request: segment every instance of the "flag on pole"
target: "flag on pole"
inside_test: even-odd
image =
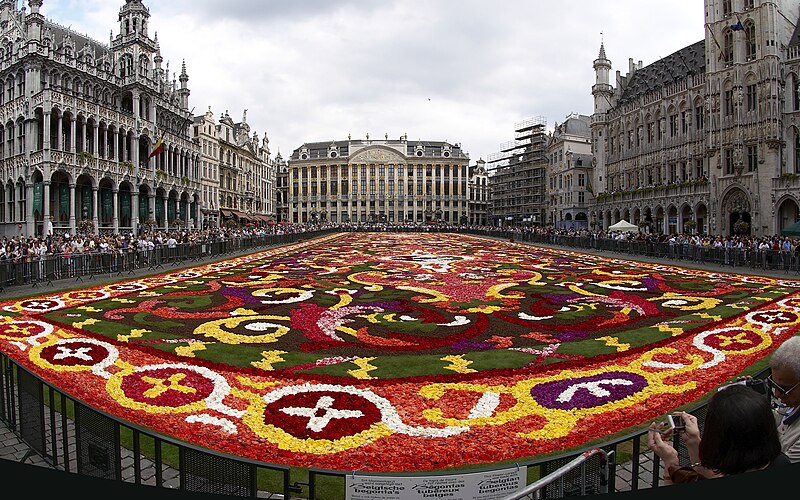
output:
[[[719,51],[719,55],[718,59],[723,61],[725,57],[725,53],[723,49],[716,38],[716,37],[711,26],[707,23],[706,22],[706,27],[707,27],[711,35],[713,41],[717,47]]]
[[[164,136],[163,131],[161,135],[157,141],[154,147],[148,156],[148,160],[153,157],[159,155],[163,150],[163,142]]]
[[[742,23],[740,17],[739,19],[737,15],[737,22],[729,27],[733,31],[743,31],[744,27]]]

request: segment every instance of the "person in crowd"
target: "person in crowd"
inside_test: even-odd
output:
[[[716,392],[709,401],[702,435],[699,429],[697,418],[686,412],[674,413],[683,418],[685,428],[665,431],[663,424],[652,423],[648,433],[648,445],[661,459],[663,466],[663,479],[669,483],[682,483],[760,470],[774,466],[789,464],[789,460],[781,450],[781,443],[772,410],[767,399],[747,386],[739,384],[731,384]],[[678,453],[667,438],[676,431],[687,448],[692,465],[680,466]]]
[[[800,462],[800,335],[788,339],[778,346],[772,354],[770,360],[771,373],[767,380],[775,408],[774,412],[782,451],[793,463]]]

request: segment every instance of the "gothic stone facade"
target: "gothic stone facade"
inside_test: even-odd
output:
[[[604,228],[624,218],[649,230],[666,233],[695,232],[729,235],[739,233],[761,236],[775,234],[798,219],[800,141],[797,129],[800,112],[798,32],[794,28],[800,9],[800,1],[769,2],[758,0],[705,0],[705,39],[682,49],[646,67],[629,60],[627,74],[616,73],[616,87],[610,83],[611,63],[602,44],[594,66],[596,75],[592,121],[593,152],[596,164],[592,180],[597,198],[593,215]]]
[[[188,109],[188,77],[184,64],[177,83],[168,81],[169,63],[164,70],[158,40],[148,37],[149,11],[140,0],[126,0],[119,13],[119,33],[104,44],[45,19],[39,12],[43,0],[28,0],[29,10],[17,9],[15,0],[0,0],[0,84],[0,172],[5,186],[0,192],[0,233],[7,236],[42,234],[45,220],[52,216],[55,232],[135,232],[143,224],[167,229],[178,225],[199,227],[201,221],[198,147],[187,134],[192,115]],[[159,138],[164,139],[160,153],[150,156]]]

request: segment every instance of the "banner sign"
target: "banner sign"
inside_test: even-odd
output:
[[[110,190],[105,189],[101,191],[102,205],[102,217],[103,221],[110,221],[114,212],[112,208],[113,204],[112,193]]]
[[[144,195],[140,194],[138,200],[139,198],[139,220],[141,224],[148,219],[149,217],[148,197]]]
[[[89,218],[93,217],[92,196],[92,190],[91,186],[85,185],[82,188],[82,212],[81,216],[85,216]]]
[[[130,192],[126,191],[122,191],[119,193],[120,203],[120,214],[121,218],[129,218],[131,215],[131,196]]]
[[[69,219],[70,211],[70,194],[69,185],[65,182],[61,182],[59,185],[59,193],[60,211],[58,220],[62,221],[66,221]]]
[[[425,476],[387,476],[350,474],[346,476],[346,500],[401,500],[434,499],[465,500],[498,500],[515,493],[526,486],[527,466],[468,474]]]
[[[38,212],[39,214],[43,214],[43,188],[44,186],[43,182],[35,182],[33,188],[33,206],[34,212]]]

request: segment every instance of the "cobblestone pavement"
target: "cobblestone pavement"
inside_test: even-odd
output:
[[[32,295],[45,294],[73,288],[94,286],[107,283],[167,272],[179,267],[165,267],[155,271],[142,269],[126,276],[100,275],[78,281],[70,280],[53,281],[52,284],[22,285],[4,288],[0,294],[0,301]],[[537,246],[560,250],[577,251],[617,259],[627,259],[687,267],[717,272],[758,275],[784,279],[800,279],[798,275],[781,270],[768,270],[757,268],[735,268],[713,264],[644,257],[617,252],[580,250],[554,245],[541,244]],[[0,420],[0,459],[4,459],[47,468],[63,470],[63,467],[54,467],[27,446],[4,422]],[[639,488],[649,487],[652,482],[652,453],[648,452],[640,456]],[[618,491],[631,490],[633,481],[630,464],[618,464],[615,484]],[[165,466],[162,472],[166,488],[179,488],[178,471]],[[153,463],[142,462],[144,484],[155,484],[155,468]],[[133,462],[132,453],[123,454],[123,478],[133,477]],[[282,495],[259,492],[260,498],[283,498]],[[205,264],[213,260],[207,259],[201,261],[186,263],[184,267]],[[236,255],[228,255],[224,258],[230,258]],[[74,463],[70,470],[76,470]]]

